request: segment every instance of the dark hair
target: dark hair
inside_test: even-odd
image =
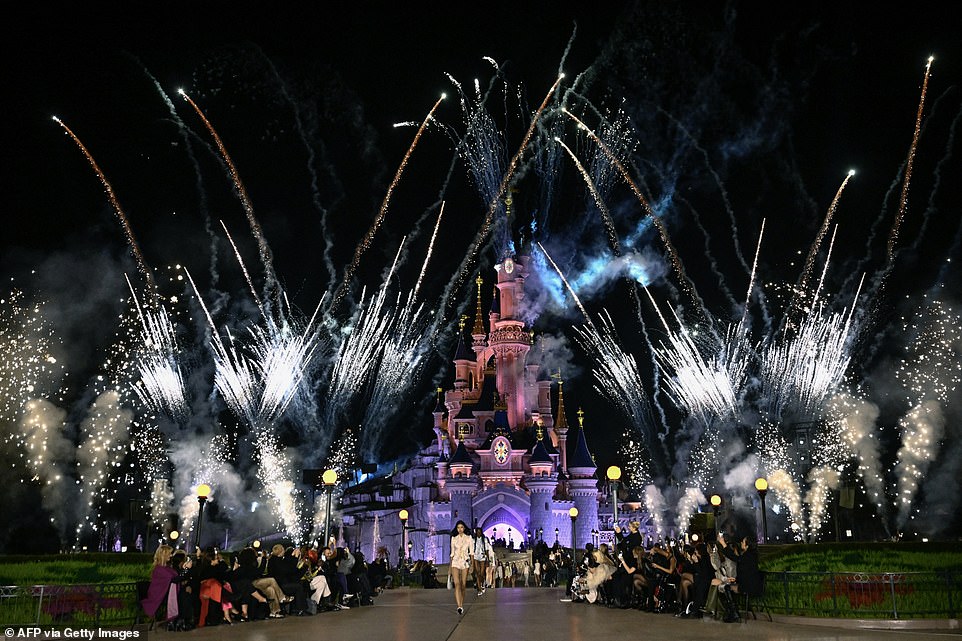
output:
[[[452,537],[459,535],[457,529],[458,525],[463,525],[465,534],[470,534],[471,530],[463,520],[458,520],[453,527],[451,533]]]

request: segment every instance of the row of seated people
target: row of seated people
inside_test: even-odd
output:
[[[208,625],[227,624],[259,619],[279,619],[289,614],[304,616],[324,611],[349,609],[349,602],[365,605],[373,605],[373,599],[390,580],[386,553],[368,565],[359,551],[353,554],[346,549],[330,546],[318,550],[309,546],[287,547],[277,544],[267,554],[249,547],[241,550],[229,560],[217,549],[198,550],[194,558],[163,544],[156,550],[150,580],[145,586],[141,604],[146,615],[159,622],[166,622],[170,630],[184,630]]]
[[[631,607],[654,612],[669,612],[684,618],[699,618],[716,610],[715,599],[724,613],[724,622],[737,622],[740,618],[733,594],[745,594],[751,597],[760,597],[763,587],[756,547],[748,536],[738,537],[736,545],[729,545],[725,537],[719,534],[717,542],[702,542],[695,545],[664,545],[657,543],[647,550],[640,545],[640,536],[632,536],[638,529],[631,524],[632,533],[621,537],[618,552],[614,557],[603,543],[597,550],[586,548],[585,558],[571,584],[569,596],[563,600],[580,600],[615,607]]]

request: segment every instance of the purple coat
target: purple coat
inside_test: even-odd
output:
[[[154,616],[157,612],[161,604],[166,602],[167,597],[170,584],[178,575],[176,570],[168,566],[157,566],[152,570],[150,582],[146,597],[141,602],[145,613],[149,616]]]

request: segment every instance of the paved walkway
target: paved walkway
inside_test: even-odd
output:
[[[665,614],[654,614],[631,610],[608,609],[598,605],[561,603],[562,589],[507,588],[488,590],[483,597],[475,597],[469,588],[463,617],[456,613],[453,591],[442,589],[401,589],[385,591],[373,606],[315,615],[204,628],[185,633],[158,633],[170,641],[200,641],[210,639],[238,641],[320,641],[348,639],[386,641],[535,641],[626,641],[633,638],[648,641],[698,641],[703,640],[738,641],[924,641],[928,640],[959,641],[962,637],[959,631],[908,631],[858,630],[762,620],[731,624],[708,620],[684,620]]]

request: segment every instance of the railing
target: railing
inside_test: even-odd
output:
[[[107,626],[133,624],[143,614],[138,598],[137,583],[126,583],[114,583],[63,585],[0,586],[0,624],[9,625],[80,626]]]
[[[814,573],[812,572],[765,572],[765,602],[772,612],[800,616],[884,619],[956,618],[962,608],[962,572],[906,572]]]

